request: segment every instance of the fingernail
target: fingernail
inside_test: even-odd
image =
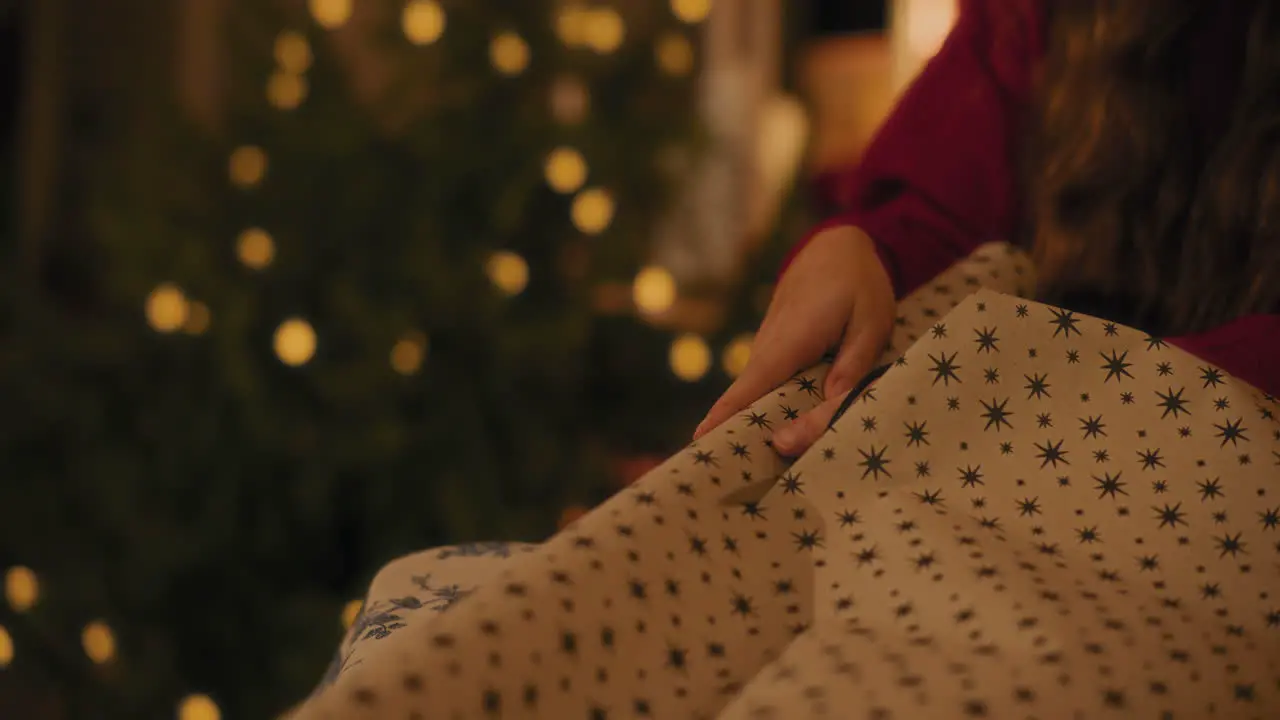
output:
[[[695,429],[693,433],[693,439],[696,440],[704,434],[706,430],[706,420],[703,420]]]

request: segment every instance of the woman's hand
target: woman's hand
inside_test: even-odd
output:
[[[774,448],[784,456],[796,457],[809,448],[826,429],[842,399],[872,367],[888,341],[897,309],[891,280],[876,251],[873,241],[862,230],[849,226],[830,228],[813,237],[794,259],[781,278],[764,319],[756,335],[750,359],[744,371],[715,404],[695,432],[696,440],[794,375],[818,361],[826,351],[839,344],[839,350],[824,386],[824,403],[774,432]]]

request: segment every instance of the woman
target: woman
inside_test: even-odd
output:
[[[1178,339],[1170,341],[1275,395],[1280,393],[1280,270],[1280,3],[1266,0],[1201,1],[1117,0],[1110,1],[973,0],[963,3],[957,25],[942,49],[909,89],[856,169],[828,180],[829,190],[847,210],[800,242],[781,278],[748,368],[713,408],[694,436],[702,435],[839,343],[839,354],[827,383],[827,404],[778,433],[775,443],[785,453],[798,456],[820,435],[845,392],[869,370],[892,326],[894,299],[911,292],[986,241],[1030,236],[1042,282],[1042,299]]]
[[[1280,390],[1280,156],[1280,0],[964,0],[957,28],[900,104],[857,170],[833,181],[847,212],[810,234],[783,275],[748,370],[710,412],[693,445],[544,544],[447,547],[400,559],[380,572],[321,692],[300,711],[301,720],[358,717],[695,718],[1280,717],[1280,465],[1280,405],[1257,390]],[[972,288],[1023,294],[1029,273],[1017,252],[987,242],[1020,237],[1026,224],[1041,280],[1042,305]],[[835,362],[792,375],[838,344]],[[860,382],[873,366],[887,364],[872,386]],[[772,450],[802,457],[788,466]]]

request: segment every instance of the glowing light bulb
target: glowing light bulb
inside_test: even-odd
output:
[[[577,4],[567,4],[561,8],[556,17],[555,30],[558,37],[565,45],[571,48],[581,47],[587,43],[588,24],[590,19],[590,11]]]
[[[413,332],[398,340],[394,345],[390,354],[390,364],[395,371],[403,375],[412,375],[420,369],[425,359],[427,348],[427,339],[425,335],[419,332]]]
[[[575,226],[583,233],[593,235],[603,232],[611,222],[615,211],[614,202],[608,191],[600,188],[593,188],[581,191],[575,198],[571,208],[571,218]]]
[[[285,72],[296,75],[306,72],[310,68],[313,58],[309,43],[305,37],[297,31],[284,31],[277,37],[274,47],[274,57],[280,69]]]
[[[191,301],[188,307],[188,317],[182,329],[186,333],[190,335],[198,335],[202,334],[207,330],[211,323],[211,313],[208,307],[205,303],[197,301]]]
[[[754,338],[753,334],[744,334],[733,339],[726,345],[722,357],[722,366],[728,376],[734,378],[738,377],[745,370],[751,355],[751,349]]]
[[[550,187],[557,192],[565,194],[574,192],[581,188],[586,179],[588,170],[585,160],[579,152],[572,148],[562,147],[554,150],[548,155],[544,169],[547,182]]]
[[[260,228],[248,228],[239,235],[236,245],[237,256],[244,265],[254,270],[261,270],[268,266],[273,259],[275,251],[274,243],[270,235],[264,230]]]
[[[221,715],[219,707],[209,696],[201,694],[195,694],[185,697],[179,705],[178,720],[221,720]]]
[[[530,50],[524,39],[514,32],[504,32],[495,36],[491,42],[490,49],[490,59],[495,69],[503,75],[512,76],[518,75],[526,69],[530,60]]]
[[[562,76],[553,82],[550,92],[549,104],[552,117],[559,123],[566,125],[575,125],[581,123],[585,118],[589,110],[590,102],[590,94],[588,88],[577,78],[570,76]]]
[[[114,635],[110,628],[103,621],[93,621],[86,625],[82,632],[82,648],[91,661],[97,664],[105,664],[115,657],[115,640]]]
[[[670,4],[673,14],[683,22],[691,24],[697,23],[707,18],[711,9],[711,0],[671,0]]]
[[[523,291],[527,285],[529,278],[529,269],[525,260],[519,255],[510,251],[498,251],[491,255],[487,264],[487,272],[492,282],[506,295],[513,296]]]
[[[267,159],[264,151],[260,147],[249,145],[238,147],[231,155],[229,162],[229,173],[232,183],[241,188],[251,188],[261,183],[267,168]]]
[[[694,53],[692,45],[686,37],[678,33],[666,33],[658,40],[655,46],[655,58],[660,69],[667,74],[674,76],[683,76],[691,72],[694,62]]]
[[[286,365],[293,367],[297,367],[305,364],[311,360],[316,350],[317,340],[315,331],[307,321],[299,318],[290,318],[279,325],[274,335],[274,350],[280,360]]]
[[[604,54],[612,53],[620,47],[625,37],[625,25],[621,16],[612,8],[604,7],[591,10],[586,18],[585,33],[585,44],[597,53]]]
[[[677,289],[674,278],[669,271],[661,267],[654,266],[642,269],[637,275],[633,284],[633,301],[640,312],[646,314],[657,314],[662,313],[670,309],[676,299]]]
[[[186,323],[189,313],[189,304],[182,290],[172,283],[165,283],[156,287],[147,298],[144,309],[148,323],[154,330],[164,333],[170,333],[178,330]]]
[[[305,98],[308,89],[305,78],[297,74],[281,71],[272,74],[267,83],[267,97],[271,105],[281,110],[292,110],[297,108]]]
[[[687,382],[694,382],[705,376],[711,365],[711,352],[705,341],[699,336],[692,334],[686,334],[676,339],[671,346],[669,356],[670,367],[678,378]]]
[[[36,604],[39,598],[39,583],[35,572],[26,566],[14,566],[7,571],[5,577],[5,595],[8,603],[14,612],[21,613],[28,611]]]
[[[14,644],[11,636],[4,626],[0,626],[0,668],[6,667],[11,664],[14,658]]]
[[[312,16],[318,24],[327,29],[332,30],[339,28],[349,20],[353,11],[353,0],[308,0],[308,7]]]
[[[440,4],[434,0],[411,0],[405,5],[402,15],[402,29],[407,39],[412,43],[418,45],[427,45],[435,42],[442,36],[446,25],[446,14]]]

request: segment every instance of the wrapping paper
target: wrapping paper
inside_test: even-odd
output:
[[[1020,299],[1033,283],[1026,258],[1008,246],[992,244],[903,302],[884,372],[860,392],[820,441],[793,465],[782,461],[768,446],[773,427],[820,402],[825,364],[802,373],[542,545],[466,545],[409,555],[381,571],[324,684],[299,712],[298,718],[905,718],[1280,717],[1280,407],[1269,397],[1166,343],[1112,323]]]

